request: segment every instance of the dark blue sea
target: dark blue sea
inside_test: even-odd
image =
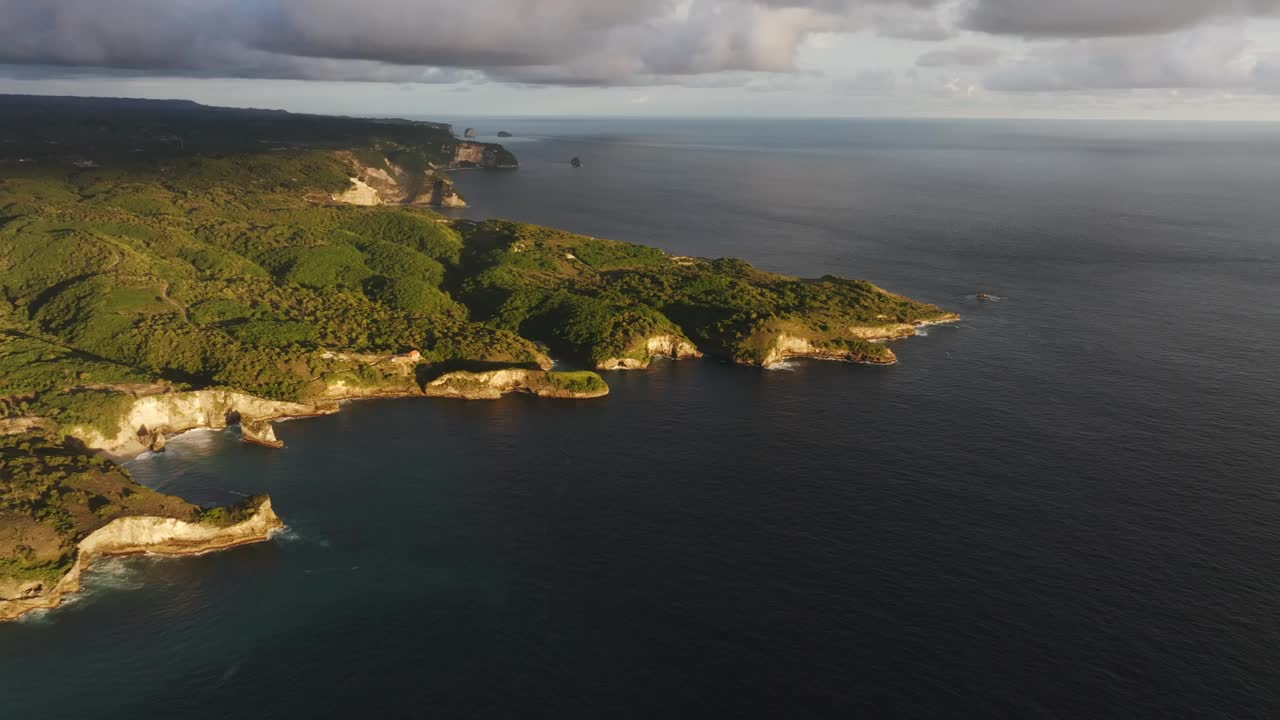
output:
[[[1268,125],[958,121],[555,120],[460,118],[487,137],[506,129],[523,166],[517,172],[458,174],[472,216],[523,219],[699,256],[739,256],[771,271],[855,276],[962,313],[963,322],[893,346],[902,361],[891,369],[802,361],[771,372],[702,361],[660,362],[647,372],[607,375],[613,394],[602,401],[386,401],[349,404],[339,416],[279,424],[283,452],[245,446],[223,432],[195,432],[128,466],[142,483],[204,503],[234,501],[239,493],[270,491],[290,530],[271,543],[193,559],[116,559],[96,565],[84,595],[65,608],[0,627],[0,718],[1135,718],[1260,718],[1280,715],[1280,128]]]

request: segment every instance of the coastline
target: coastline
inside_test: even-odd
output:
[[[590,399],[606,396],[609,390],[589,392],[568,391],[529,382],[547,376],[547,371],[507,368],[482,372],[457,371],[443,374],[414,392],[400,388],[371,388],[360,390],[343,386],[340,394],[310,404],[273,401],[232,390],[195,391],[143,396],[137,401],[214,394],[232,403],[239,399],[242,407],[268,409],[268,413],[247,416],[234,406],[227,409],[202,407],[198,417],[180,427],[159,427],[150,432],[169,439],[190,431],[225,429],[231,416],[237,416],[244,442],[271,448],[284,447],[275,437],[271,423],[336,414],[345,403],[367,400],[422,398],[448,398],[470,400],[494,400],[517,391],[547,398]],[[187,556],[204,554],[267,541],[286,527],[266,498],[250,518],[227,528],[158,517],[119,517],[78,542],[75,564],[50,588],[28,589],[28,596],[0,600],[0,622],[16,620],[34,611],[55,609],[81,589],[83,572],[99,557],[138,555]],[[888,366],[897,362],[870,362],[851,357],[849,353],[811,346],[805,350],[775,350],[758,366],[766,369],[801,359]],[[863,328],[879,332],[859,333],[863,340],[878,342],[915,337],[917,328],[958,323],[962,318],[953,312],[936,319],[887,328]],[[136,438],[132,445],[93,448],[118,460],[134,458],[153,449],[143,445]],[[675,355],[652,353],[648,359],[661,356],[675,360],[704,358],[703,354],[690,344]],[[614,367],[616,371],[647,368],[648,362],[638,366]],[[790,338],[783,333],[776,337],[785,346]],[[129,434],[126,427],[117,437]]]
[[[223,528],[254,505],[218,509],[157,507],[122,510],[130,493],[142,490],[117,465],[148,452],[162,452],[171,438],[193,430],[238,428],[242,442],[270,449],[284,448],[272,423],[339,413],[343,403],[358,400],[416,398],[495,400],[515,392],[553,399],[598,399],[609,395],[609,386],[595,371],[645,370],[657,356],[677,360],[709,357],[747,367],[774,367],[798,358],[886,366],[898,361],[884,341],[916,336],[920,327],[958,321],[958,316],[866,283],[829,276],[807,280],[759,270],[740,260],[672,257],[660,250],[511,221],[452,222],[433,214],[403,214],[402,208],[458,198],[444,171],[513,169],[519,163],[502,146],[449,138],[441,147],[414,146],[428,171],[373,147],[313,150],[305,159],[334,176],[299,200],[292,185],[278,197],[343,225],[352,240],[333,258],[301,243],[321,263],[299,275],[282,263],[265,276],[236,285],[249,256],[219,248],[218,284],[203,276],[180,302],[172,297],[169,262],[140,243],[138,275],[105,273],[121,261],[115,249],[83,289],[74,276],[57,293],[66,302],[67,329],[51,323],[56,314],[28,318],[54,336],[15,334],[1,338],[41,364],[52,385],[15,388],[0,424],[0,435],[12,436],[16,454],[35,436],[49,457],[64,452],[85,462],[86,476],[105,468],[118,474],[122,489],[106,495],[83,493],[85,512],[63,518],[59,544],[46,543],[41,567],[19,531],[5,537],[17,570],[0,579],[0,621],[57,605],[80,587],[81,575],[97,556],[139,554],[190,555],[268,540],[283,524],[265,499],[248,520]],[[104,339],[86,356],[72,327],[99,325],[101,319],[72,302],[79,291],[110,298],[109,320],[130,316],[139,333]],[[19,521],[48,525],[49,503],[41,496],[14,511]],[[233,287],[246,297],[266,292],[285,321],[231,298]],[[329,283],[353,256],[371,283]],[[259,209],[268,226],[294,234],[299,218]],[[230,194],[251,206],[263,195],[255,175]],[[444,289],[445,263],[480,283]],[[270,166],[283,188],[302,174],[282,161]],[[553,371],[550,348],[574,356],[576,370]],[[99,206],[78,195],[67,207],[91,213]],[[384,205],[384,209],[342,213],[334,205]],[[0,490],[20,498],[32,488],[0,482]],[[541,299],[512,305],[510,318],[497,313],[511,297]],[[391,329],[374,344],[367,336],[378,322]],[[425,313],[444,323],[438,328],[406,313]],[[325,350],[318,337],[331,345],[365,350]],[[226,204],[213,208],[228,215],[240,207]],[[178,382],[205,387],[179,391]],[[322,202],[313,195],[331,186]]]
[[[413,391],[400,386],[362,388],[340,384],[333,385],[318,399],[308,403],[269,400],[238,390],[196,390],[139,397],[121,419],[121,427],[115,436],[107,437],[89,428],[75,427],[70,434],[91,450],[104,453],[115,461],[127,461],[149,451],[162,450],[164,441],[190,431],[241,426],[242,441],[268,448],[282,448],[284,443],[276,439],[270,423],[327,416],[340,412],[342,404],[359,400],[433,398],[472,400],[497,400],[508,394],[523,393],[551,399],[597,399],[608,395],[608,390],[578,391],[556,388],[543,381],[548,371],[519,368],[504,368],[480,372],[466,371],[447,372]],[[816,346],[809,340],[778,333],[774,348],[759,362],[730,361],[735,365],[768,368],[794,360],[817,360],[886,367],[897,363],[896,355],[884,361],[869,359],[855,352]],[[601,372],[621,372],[647,369],[654,357],[665,357],[674,361],[711,358],[686,341],[674,342],[663,336],[660,349],[655,337],[647,340],[647,347],[678,352],[649,352],[644,360],[611,358],[595,365]],[[918,328],[958,323],[962,317],[950,312],[938,319],[881,328],[859,328],[858,338],[877,343],[916,337]],[[153,408],[138,408],[139,403],[191,406],[190,410],[157,418]]]
[[[285,528],[283,521],[275,514],[270,499],[265,497],[250,517],[238,523],[224,527],[205,522],[188,522],[170,518],[135,516],[118,518],[88,535],[77,544],[76,560],[70,569],[49,589],[34,580],[19,588],[19,597],[0,599],[0,622],[16,620],[33,611],[55,609],[63,604],[66,597],[81,590],[83,572],[99,557],[139,555],[184,556],[199,555],[267,541]]]

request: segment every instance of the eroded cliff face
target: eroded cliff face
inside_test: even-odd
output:
[[[224,428],[237,423],[251,423],[286,417],[304,417],[336,412],[336,406],[315,405],[269,400],[232,390],[201,390],[186,392],[169,393],[138,398],[122,418],[118,432],[112,436],[104,436],[95,429],[84,427],[69,427],[68,433],[84,442],[87,447],[117,456],[132,456],[154,447],[156,437],[171,437],[176,434],[197,428]]]
[[[205,553],[267,540],[285,525],[274,512],[269,499],[264,499],[252,515],[241,522],[227,526],[204,522],[188,522],[171,518],[155,517],[126,517],[116,519],[87,536],[78,544],[76,560],[71,569],[53,586],[49,587],[38,581],[0,581],[0,620],[12,620],[34,610],[54,608],[61,604],[67,595],[79,591],[83,572],[96,557],[116,555],[143,554],[184,555]]]
[[[334,202],[367,206],[384,205],[427,205],[445,208],[466,208],[466,203],[444,171],[450,169],[509,169],[518,167],[518,162],[512,154],[500,145],[463,141],[458,141],[454,147],[446,167],[431,165],[424,171],[411,172],[383,157],[377,164],[369,165],[370,159],[350,151],[338,151],[338,155],[352,167],[351,187],[343,192],[330,195],[329,199]]]
[[[902,339],[917,335],[921,326],[952,323],[960,319],[959,315],[947,313],[927,322],[909,323],[895,323],[873,326],[848,326],[836,337],[807,337],[802,328],[771,327],[760,331],[756,341],[767,348],[763,355],[744,354],[735,359],[740,364],[768,367],[792,358],[804,358],[841,361],[877,365],[891,365],[897,362],[896,355],[885,345],[867,345],[873,342]]]
[[[340,203],[364,206],[375,206],[384,204],[379,190],[366,182],[360,177],[353,177],[349,179],[352,184],[351,188],[344,192],[332,195],[331,199]]]
[[[275,449],[284,448],[284,443],[277,438],[274,432],[274,427],[271,422],[265,421],[242,421],[241,426],[241,432],[242,440],[247,443]]]
[[[765,368],[792,358],[803,358],[852,362],[881,365],[891,365],[896,363],[896,356],[887,348],[883,348],[883,355],[872,356],[861,351],[842,348],[820,346],[808,339],[783,333],[776,337],[771,348],[760,364]]]
[[[643,341],[643,358],[632,357],[608,358],[596,364],[596,370],[634,370],[647,368],[654,357],[660,356],[675,359],[689,359],[700,358],[704,356],[688,339],[681,336],[668,334],[650,337]]]
[[[864,340],[886,340],[901,339],[916,336],[920,327],[958,322],[962,318],[956,313],[945,313],[928,322],[908,323],[899,323],[877,326],[851,326],[845,329],[849,336]]]
[[[579,389],[557,381],[556,374],[540,370],[516,369],[503,369],[481,372],[460,371],[448,373],[427,383],[423,394],[433,397],[450,397],[454,398],[496,400],[509,393],[526,393],[548,398],[583,399],[603,397],[608,394],[608,388],[601,383],[600,387],[589,389]]]
[[[351,165],[356,174],[350,178],[351,187],[343,192],[330,195],[330,200],[341,203],[367,206],[390,205],[425,205],[450,208],[466,207],[466,203],[449,178],[434,168],[416,174],[384,159],[381,166],[370,166],[359,160],[354,153],[344,151],[337,154]],[[454,163],[451,167],[470,167]],[[464,157],[471,157],[473,153],[465,152]]]
[[[463,168],[512,169],[518,167],[518,163],[515,157],[501,145],[473,142],[461,142],[455,148],[451,167],[457,169]]]

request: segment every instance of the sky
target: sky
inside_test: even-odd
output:
[[[193,99],[209,104],[359,115],[652,115],[1137,118],[1280,121],[1280,0],[0,0],[0,92]]]

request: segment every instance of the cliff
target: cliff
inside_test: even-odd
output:
[[[469,142],[460,142],[454,150],[453,157],[450,167],[457,169],[472,168],[495,169],[513,169],[518,167],[518,162],[514,155],[508,151],[501,145],[487,143]]]
[[[621,357],[610,357],[596,363],[596,370],[634,370],[647,368],[654,357],[667,357],[673,359],[694,359],[704,357],[694,344],[682,336],[668,334],[642,338],[636,349]]]
[[[413,205],[452,208],[466,207],[466,202],[456,190],[451,179],[441,171],[429,166],[420,171],[412,171],[381,156],[367,157],[365,153],[359,156],[351,151],[341,151],[336,154],[348,163],[353,174],[349,179],[351,185],[344,191],[330,194],[328,199],[336,203],[369,206],[392,205]],[[475,153],[460,147],[455,154],[465,158],[478,157],[483,163],[485,152]],[[460,164],[451,157],[449,167],[472,167],[472,164]]]
[[[758,364],[766,368],[793,358],[800,358],[843,361],[879,365],[890,365],[896,363],[896,356],[890,349],[878,345],[872,350],[835,345],[825,346],[816,343],[811,339],[785,334],[779,334],[774,338],[768,351]],[[742,359],[740,363],[752,365],[757,364],[751,359]]]
[[[314,416],[336,412],[336,404],[318,405],[269,400],[233,390],[200,390],[147,396],[135,399],[121,417],[115,434],[104,433],[95,427],[73,426],[66,429],[69,434],[79,439],[89,448],[106,452],[114,456],[132,456],[154,447],[156,436],[168,437],[194,429],[205,428],[223,428],[281,418]]]
[[[467,206],[465,200],[456,190],[452,181],[443,171],[450,169],[513,169],[519,166],[516,157],[500,145],[457,140],[446,154],[443,166],[431,160],[423,162],[422,158],[408,158],[413,162],[396,162],[376,151],[338,151],[336,155],[351,167],[350,186],[343,191],[329,194],[329,199],[337,203],[369,206],[386,205],[420,205],[447,208],[462,208]]]
[[[959,321],[959,315],[943,313],[932,320],[909,323],[893,323],[880,326],[852,326],[833,336],[816,333],[812,335],[792,330],[765,329],[755,341],[757,348],[762,342],[765,348],[763,353],[747,351],[739,354],[734,360],[740,364],[767,367],[795,358],[830,360],[876,365],[891,365],[897,362],[896,354],[879,341],[903,339],[918,335],[918,327]]]
[[[274,432],[274,427],[269,421],[243,421],[241,425],[241,436],[243,441],[247,443],[274,449],[284,448],[284,443],[277,438]]]
[[[61,432],[78,440],[86,448],[118,458],[132,457],[146,450],[160,451],[172,436],[194,429],[217,429],[239,426],[244,442],[271,448],[284,447],[276,436],[271,420],[319,416],[339,412],[339,401],[377,398],[448,397],[475,399],[495,399],[511,393],[523,393],[552,398],[597,398],[608,394],[607,385],[593,372],[550,372],[546,370],[517,367],[474,372],[461,370],[448,372],[428,380],[431,369],[414,353],[395,355],[325,352],[319,357],[357,370],[324,375],[310,402],[293,402],[270,400],[239,391],[222,389],[163,393],[127,398],[120,415],[95,425],[66,425]],[[54,427],[54,423],[44,418],[21,418],[8,422],[14,433],[34,427]],[[99,425],[115,426],[113,432],[104,432]],[[670,350],[670,346],[653,347]]]
[[[522,369],[504,369],[481,372],[449,372],[427,383],[423,393],[432,397],[448,397],[466,399],[497,399],[508,393],[525,393],[547,398],[576,399],[587,399],[603,397],[609,393],[607,385],[594,373],[584,372],[572,372],[562,373]]]
[[[269,499],[263,499],[248,517],[229,525],[221,525],[211,521],[190,522],[168,517],[124,517],[116,519],[90,534],[77,544],[75,562],[64,575],[51,585],[39,580],[20,580],[0,577],[0,621],[15,619],[34,610],[54,608],[61,604],[66,596],[80,589],[82,575],[96,557],[139,554],[180,555],[200,554],[268,540],[273,533],[283,528],[284,524],[274,512]]]

